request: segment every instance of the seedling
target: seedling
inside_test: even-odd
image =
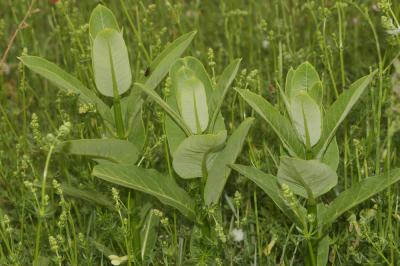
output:
[[[305,241],[305,265],[326,265],[328,260],[330,240],[329,235],[329,227],[343,213],[400,180],[400,169],[391,170],[387,173],[367,178],[343,192],[327,206],[322,203],[321,197],[337,185],[338,179],[336,172],[339,160],[339,153],[335,135],[337,129],[373,79],[375,72],[361,78],[353,83],[350,88],[342,93],[333,104],[325,109],[322,103],[324,88],[318,74],[312,65],[307,62],[301,65],[296,69],[290,69],[287,75],[285,91],[281,91],[281,96],[285,105],[285,116],[267,101],[260,96],[248,90],[237,90],[243,99],[272,127],[284,146],[284,153],[281,157],[277,175],[267,174],[253,167],[235,164],[230,166],[237,172],[255,182],[296,225],[299,231],[303,234]],[[305,204],[300,204],[298,197],[304,200]]]

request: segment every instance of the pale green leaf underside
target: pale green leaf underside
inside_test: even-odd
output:
[[[113,74],[114,71],[116,85],[119,96],[120,95],[127,91],[130,87],[132,82],[132,77],[129,60],[128,52],[121,32],[119,32],[113,29],[105,29],[98,33],[94,41],[92,55],[95,80],[97,88],[101,94],[110,97],[114,97]]]
[[[226,140],[227,135],[227,131],[222,131],[216,134],[192,135],[185,139],[178,147],[173,155],[173,165],[174,169],[179,176],[186,179],[201,177],[203,176],[203,167],[205,166],[207,170],[212,166],[216,156],[219,151],[223,146]]]
[[[324,91],[323,90],[323,85],[321,81],[317,81],[309,90],[308,93],[312,99],[316,102],[318,106],[322,106],[323,96]]]
[[[233,169],[242,175],[254,182],[258,186],[268,195],[282,212],[292,220],[295,224],[301,228],[303,227],[304,221],[306,214],[306,210],[302,206],[298,206],[299,210],[298,216],[290,207],[282,195],[280,187],[278,185],[276,177],[265,173],[253,167],[236,164],[229,166]]]
[[[312,88],[314,84],[320,80],[318,74],[315,69],[309,62],[305,62],[296,68],[291,79],[291,83],[290,90],[288,94],[289,98],[291,99],[295,96],[302,91],[308,91]]]
[[[119,31],[119,29],[117,21],[114,15],[111,10],[104,6],[99,4],[92,12],[90,17],[89,24],[89,29],[90,35],[92,39],[95,39],[98,33],[107,28],[115,29],[115,30]]]
[[[331,169],[328,165],[322,163],[317,160],[305,160],[283,156],[281,159],[277,174],[278,180],[281,184],[287,184],[292,192],[305,198],[315,198],[324,194],[334,187],[337,183],[338,178],[336,172]]]
[[[260,96],[248,90],[237,89],[238,92],[247,103],[269,124],[278,136],[288,151],[292,156],[297,156],[302,157],[304,152],[303,144],[301,143],[296,134],[295,130],[292,126],[290,121],[285,117],[279,113],[279,111],[267,101]]]
[[[249,130],[254,121],[254,118],[248,118],[244,120],[228,139],[227,143],[222,151],[218,153],[211,168],[209,169],[207,179],[204,190],[204,200],[207,205],[214,204],[218,203],[228,178],[231,172],[229,165],[234,163],[241,151]]]
[[[178,59],[172,66],[170,70],[170,75],[172,83],[172,90],[176,90],[177,82],[179,80],[179,76],[178,72],[182,69],[188,69],[194,73],[194,76],[201,81],[204,86],[205,92],[206,90],[207,100],[209,100],[214,90],[212,83],[210,78],[202,63],[196,57],[187,56],[186,57]],[[209,115],[212,116],[212,114]]]
[[[140,168],[134,165],[126,165],[112,164],[101,164],[94,167],[92,174],[106,181],[111,183],[143,192],[156,197],[164,204],[174,207],[189,219],[194,220],[195,216],[194,203],[189,195],[180,187],[176,183],[173,179],[158,172],[152,169],[146,169]]]
[[[174,81],[174,89],[175,91],[177,104],[182,118],[188,126],[192,133],[200,134],[206,130],[208,126],[209,121],[209,117],[206,91],[204,85],[201,80],[196,77],[194,72],[184,66],[176,72],[172,73],[177,76],[171,77]]]
[[[143,82],[148,89],[153,90],[161,81],[169,71],[172,64],[182,55],[185,50],[189,45],[195,36],[196,32],[191,32],[181,36],[174,41],[165,48],[154,60],[150,66],[150,76],[144,79]],[[134,88],[130,94],[130,95],[121,100],[126,102],[127,110],[123,113],[127,121],[128,128],[134,128],[136,124],[136,118],[142,107],[143,100],[140,94],[141,91]],[[168,116],[166,119],[171,120]]]
[[[138,151],[135,145],[130,142],[125,140],[113,139],[80,139],[78,140],[71,140],[60,143],[57,147],[57,151],[64,151],[70,154],[78,155],[87,156],[94,158],[107,160],[115,163],[128,164],[133,164],[137,161],[138,157]]]
[[[295,96],[293,97],[290,103],[291,111],[291,115],[293,122],[300,137],[305,145],[309,140],[311,146],[315,145],[318,141],[321,135],[322,125],[322,116],[320,108],[316,102],[305,92],[300,92]]]
[[[390,170],[389,172],[380,175],[369,177],[365,179],[358,183],[352,185],[352,187],[346,190],[339,195],[326,209],[322,214],[321,219],[323,221],[323,225],[329,225],[345,212],[356,206],[362,202],[370,198],[374,195],[382,191],[400,180],[400,168]]]

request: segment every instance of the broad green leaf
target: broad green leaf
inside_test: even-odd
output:
[[[205,91],[207,96],[207,100],[211,99],[210,98],[213,93],[214,89],[210,78],[202,63],[197,58],[189,56],[185,57],[177,60],[172,66],[170,70],[170,74],[172,83],[172,89],[174,89],[174,82],[175,82],[174,78],[180,77],[176,73],[182,69],[182,68],[187,69],[194,73],[194,76],[201,81],[201,82],[204,86]]]
[[[69,197],[80,199],[93,204],[103,206],[113,210],[115,209],[115,207],[110,199],[108,198],[103,194],[93,189],[85,187],[84,189],[80,189],[66,183],[60,183],[60,186],[64,195],[64,196]],[[49,184],[47,187],[46,185],[46,190],[50,190],[52,188]],[[43,186],[39,183],[34,185],[40,188]]]
[[[318,81],[312,86],[308,93],[314,100],[318,105],[318,106],[322,106],[323,96],[323,85],[321,81]]]
[[[170,116],[166,116],[165,119],[165,129],[168,142],[168,146],[171,154],[174,154],[176,150],[182,141],[187,137],[185,133],[181,128]],[[169,95],[166,100],[167,100],[168,105],[174,110],[178,111],[177,105],[176,103],[176,99],[173,95]]]
[[[284,183],[288,185],[292,192],[305,198],[315,198],[324,194],[334,187],[337,183],[337,174],[327,165],[322,163],[317,160],[305,160],[283,156],[281,159],[277,174],[278,180],[282,185]]]
[[[131,125],[132,126],[128,128],[128,140],[134,144],[140,152],[142,150],[145,144],[146,140],[146,132],[144,122],[142,116],[142,111],[140,110],[137,114]],[[130,125],[127,123],[126,123],[126,124]]]
[[[225,121],[220,111],[219,114],[218,113],[217,118],[214,125],[213,130],[210,131],[213,133],[214,133],[224,130],[226,130]]]
[[[292,66],[287,73],[286,77],[285,86],[285,93],[288,98],[291,92],[292,79],[294,74],[294,70]]]
[[[139,83],[135,83],[135,87],[139,88],[148,96],[153,100],[179,125],[179,127],[186,133],[187,137],[191,135],[191,132],[189,128],[178,113],[167,104],[157,93],[153,90],[148,89],[145,85]]]
[[[130,142],[125,140],[113,139],[81,139],[77,140],[72,140],[63,142],[58,145],[57,150],[67,152],[71,154],[87,156],[95,158],[104,159],[115,163],[128,164],[133,164],[137,161],[138,157],[138,151],[136,147]]]
[[[318,154],[317,158],[321,158],[339,126],[348,114],[352,108],[359,99],[365,90],[372,80],[376,72],[374,72],[361,78],[353,83],[348,90],[344,91],[332,105],[328,109],[324,118],[324,122],[321,137],[319,143],[313,148]]]
[[[140,152],[143,148],[146,141],[146,136],[145,127],[142,115],[142,108],[139,108],[133,112],[131,117],[127,117],[126,115],[130,106],[129,97],[124,97],[121,99],[121,106],[122,112],[124,119],[124,125],[126,125],[126,133],[127,139],[135,145]],[[114,106],[110,109],[113,111]]]
[[[146,78],[143,82],[147,88],[153,90],[161,81],[169,71],[172,65],[183,53],[189,45],[195,36],[196,32],[191,32],[181,36],[174,41],[169,45],[159,54],[151,64],[149,68],[150,70],[150,76]],[[126,97],[127,108],[124,115],[129,121],[127,124],[129,128],[134,128],[136,124],[134,118],[137,117],[137,113],[141,110],[143,102],[141,95],[141,90],[134,87],[128,97]],[[185,134],[168,116],[166,119],[166,130],[168,127],[168,121],[170,122],[169,124],[175,127],[177,134],[181,134],[184,138]],[[168,139],[168,143],[170,146],[170,138],[167,133]],[[167,103],[171,106],[170,102],[167,98]],[[177,112],[179,110],[173,109]],[[172,154],[174,152],[171,150]]]
[[[85,86],[77,79],[60,68],[55,64],[44,59],[36,56],[22,56],[18,59],[20,59],[22,63],[33,71],[45,78],[67,93],[72,92],[79,95],[79,102],[86,104],[91,104],[95,105],[102,118],[113,124],[113,117],[109,107],[92,91]]]
[[[105,29],[97,34],[93,44],[92,59],[96,86],[100,93],[109,97],[114,97],[115,92],[120,95],[126,92],[130,88],[132,81],[132,77],[127,48],[124,41],[122,32],[119,32],[113,29]],[[115,82],[116,88],[113,87]]]
[[[269,124],[278,136],[287,150],[292,156],[296,156],[303,157],[304,151],[303,145],[298,138],[296,134],[295,130],[292,126],[290,121],[285,117],[279,113],[279,111],[275,108],[267,101],[260,96],[248,90],[237,89],[238,92],[247,103]]]
[[[196,35],[196,31],[192,31],[179,37],[164,49],[155,59],[150,66],[150,76],[143,83],[150,89],[154,89],[160,82],[170,70],[171,67],[187,48],[192,41],[195,35]]]
[[[328,265],[329,252],[330,240],[331,242],[329,235],[326,235],[326,236],[319,240],[317,250],[317,265],[320,266],[324,266]]]
[[[207,179],[204,190],[204,199],[206,204],[209,205],[218,203],[226,183],[231,171],[230,164],[233,164],[240,153],[249,130],[254,121],[254,118],[248,118],[244,120],[228,139],[227,143],[222,151],[218,153],[211,168],[209,169]]]
[[[230,165],[230,167],[239,173],[252,181],[264,191],[273,201],[282,212],[298,226],[303,229],[305,218],[307,211],[300,204],[298,207],[298,211],[296,212],[292,210],[282,195],[280,187],[278,185],[276,177],[265,173],[253,167],[236,164]]]
[[[303,91],[308,91],[313,87],[316,82],[320,81],[319,76],[315,69],[309,62],[305,62],[296,68],[296,70],[294,71],[288,96],[290,100],[300,92]]]
[[[332,170],[336,172],[338,167],[340,158],[339,149],[336,139],[336,137],[335,136],[329,145],[322,159],[322,162],[330,166]]]
[[[293,123],[300,137],[304,144],[309,144],[313,146],[317,143],[321,135],[322,125],[322,116],[320,108],[316,102],[307,94],[308,93],[304,91],[299,93],[293,97],[290,103],[291,111],[291,115]]]
[[[203,132],[207,129],[209,122],[209,118],[208,101],[211,97],[213,90],[211,82],[206,71],[200,61],[192,57],[185,57],[185,58],[177,60],[171,68],[170,72],[171,82],[171,89],[176,98],[177,107],[183,119],[190,128],[191,132],[199,134]]]
[[[71,197],[77,198],[93,203],[97,205],[101,205],[113,210],[115,208],[111,200],[107,198],[104,194],[102,194],[95,190],[87,188],[81,189],[72,186],[64,183],[60,183],[61,187],[64,194]]]
[[[227,131],[222,131],[217,134],[192,135],[185,139],[178,147],[173,155],[173,165],[174,169],[179,176],[186,179],[202,177],[212,165],[218,153],[218,151],[222,149],[225,143],[227,135]]]
[[[321,202],[319,204],[318,202],[316,207],[317,211],[317,221],[316,219],[317,225],[323,224],[323,220],[322,222],[323,216],[325,214],[323,214],[326,210],[326,206],[328,206]],[[323,231],[321,227],[318,227],[318,228],[317,232],[319,236],[321,236],[325,233],[327,233]]]
[[[175,92],[177,105],[182,118],[188,126],[192,133],[200,134],[206,130],[209,122],[209,118],[206,91],[204,85],[200,79],[198,79],[193,71],[186,67],[181,67],[177,72],[171,72],[172,87]]]
[[[118,31],[120,31],[117,21],[114,15],[111,10],[104,6],[100,4],[92,11],[89,22],[89,27],[90,37],[91,37],[93,41],[96,37],[98,33],[107,28],[114,29]]]
[[[180,187],[176,183],[172,178],[165,176],[153,169],[146,169],[140,168],[134,165],[127,165],[113,164],[107,163],[109,164],[100,164],[94,167],[92,174],[106,181],[111,183],[143,192],[156,197],[164,204],[174,207],[189,219],[194,220],[195,216],[194,203],[191,197]]]
[[[366,178],[360,182],[352,185],[352,187],[346,190],[339,195],[327,208],[323,213],[321,219],[323,221],[323,225],[327,225],[328,226],[336,220],[340,216],[345,212],[356,206],[362,202],[370,198],[374,195],[382,191],[400,180],[400,169],[396,168],[386,173],[379,175]]]
[[[221,108],[222,104],[230,86],[235,78],[239,69],[241,59],[236,59],[230,64],[226,67],[222,74],[219,78],[215,89],[212,94],[209,103],[209,111],[211,116],[212,114],[212,119],[210,124],[211,130],[212,130],[216,121]]]
[[[157,231],[159,224],[159,217],[155,215],[153,210],[150,210],[147,215],[146,220],[142,228],[140,233],[141,247],[141,258],[142,262],[146,262],[147,261],[151,258],[157,239]]]

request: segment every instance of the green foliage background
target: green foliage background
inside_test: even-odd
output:
[[[102,2],[112,10],[123,28],[134,78],[144,74],[149,64],[166,45],[184,33],[197,29],[197,35],[185,54],[197,57],[205,64],[209,73],[220,73],[234,58],[242,58],[241,68],[234,84],[235,88],[252,90],[278,106],[284,107],[279,97],[279,85],[283,87],[287,70],[307,60],[315,66],[325,85],[324,103],[329,104],[354,81],[375,69],[382,68],[373,83],[338,131],[338,141],[340,153],[339,185],[326,196],[326,201],[366,177],[400,166],[398,147],[400,140],[400,68],[396,58],[400,50],[400,37],[395,34],[396,18],[400,18],[400,5],[396,0],[387,8],[388,1],[327,1],[278,0],[170,1],[111,0]],[[87,23],[91,11],[99,1],[60,0],[58,4],[42,0],[37,2],[25,28],[17,35],[0,78],[0,265],[31,265],[35,248],[37,211],[35,207],[39,188],[34,180],[40,180],[46,160],[46,140],[67,120],[73,125],[69,139],[98,137],[96,114],[76,103],[76,98],[61,93],[43,79],[22,67],[17,58],[23,53],[41,56],[56,63],[94,90]],[[65,199],[58,194],[58,187],[49,185],[45,228],[41,231],[40,252],[42,265],[108,265],[110,261],[105,255],[115,254],[123,256],[128,235],[121,224],[134,206],[128,189],[119,188],[120,210],[115,205],[116,194],[111,192],[110,185],[90,175],[94,164],[87,159],[57,154],[50,161],[49,178],[69,185],[64,188]],[[187,265],[201,262],[207,256],[217,265],[249,265],[255,261],[260,265],[301,265],[301,239],[292,224],[254,184],[232,173],[222,200],[223,231],[229,239],[217,249],[206,249],[204,244],[192,244],[200,250],[189,248],[191,224],[178,213],[149,198],[169,219],[160,229],[153,260],[155,265]],[[399,184],[343,215],[331,230],[332,246],[329,263],[335,265],[375,265],[400,263],[400,237]],[[268,173],[275,173],[280,150],[278,138],[260,118],[256,120],[238,162],[248,165],[252,164]],[[164,115],[156,105],[149,101],[144,106],[146,141],[141,165],[168,172],[165,156],[167,149],[163,128]],[[5,51],[10,37],[26,13],[30,0],[1,0],[0,5],[0,56]],[[245,117],[254,115],[234,90],[230,90],[223,106],[223,113],[228,130],[236,128]],[[239,224],[245,233],[245,241],[235,242],[229,232]],[[196,183],[178,181],[196,196]],[[232,209],[234,198],[240,203]]]

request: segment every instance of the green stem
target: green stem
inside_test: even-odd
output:
[[[113,62],[112,53],[110,45],[108,45],[109,55],[109,61],[111,66],[112,82],[113,86],[114,102],[114,116],[117,133],[118,138],[123,139],[126,137],[125,134],[125,130],[122,113],[122,107],[121,107],[119,91],[118,86],[116,79],[116,75]]]
[[[53,143],[50,147],[49,151],[46,158],[45,167],[43,173],[42,181],[41,198],[41,205],[39,209],[38,226],[37,224],[36,237],[35,249],[34,260],[34,266],[39,266],[39,254],[40,240],[42,224],[42,219],[45,213],[46,201],[45,196],[46,198],[46,183],[48,171],[49,166],[54,147]]]
[[[315,257],[312,244],[312,240],[311,239],[307,239],[307,244],[309,255],[311,261],[311,265],[313,266],[317,266],[316,264]]]
[[[337,5],[338,18],[339,24],[339,48],[340,64],[341,76],[342,88],[344,91],[345,83],[345,79],[344,60],[344,55],[343,36],[343,27],[342,10],[341,3],[340,1]]]
[[[121,104],[119,95],[117,94],[118,95],[114,95],[114,114],[115,122],[117,133],[118,138],[123,139],[125,138],[125,129],[123,121],[122,110]]]

